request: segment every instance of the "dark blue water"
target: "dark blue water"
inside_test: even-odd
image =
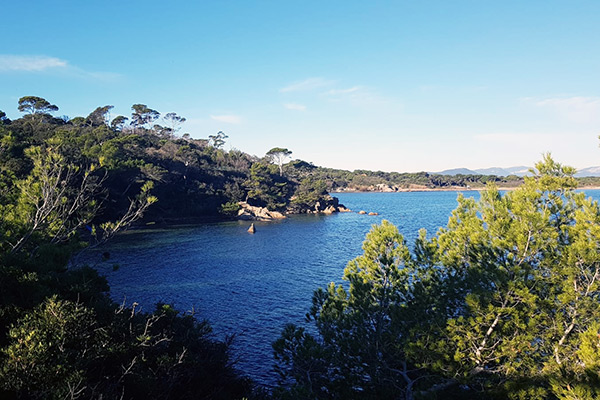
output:
[[[130,305],[134,301],[150,312],[158,301],[168,303],[183,311],[194,309],[197,315],[210,321],[218,338],[235,333],[234,355],[239,359],[238,368],[258,382],[269,385],[275,382],[271,346],[286,323],[304,324],[304,316],[310,307],[313,290],[332,281],[340,282],[346,262],[361,254],[361,244],[372,225],[387,219],[396,225],[409,243],[413,242],[420,228],[426,228],[431,235],[447,223],[450,214],[457,204],[457,192],[412,192],[408,193],[336,193],[342,203],[354,211],[364,210],[378,212],[378,216],[359,215],[355,212],[323,216],[294,216],[279,222],[257,223],[255,235],[247,233],[248,221],[205,224],[193,227],[159,230],[131,231],[116,238],[108,245],[90,254],[91,259],[99,261],[101,252],[109,251],[112,259],[97,264],[96,268],[108,278],[113,299]],[[478,192],[464,192],[466,196],[478,197]],[[113,264],[118,264],[120,269],[113,271]]]

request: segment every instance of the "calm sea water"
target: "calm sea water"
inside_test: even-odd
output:
[[[255,235],[247,234],[248,222],[210,223],[192,227],[157,230],[132,231],[119,236],[109,244],[89,254],[91,262],[109,281],[112,298],[118,302],[137,302],[149,312],[157,302],[168,303],[183,311],[194,309],[199,317],[209,319],[217,338],[235,334],[234,355],[238,360],[238,368],[260,383],[270,385],[275,383],[271,345],[286,323],[304,324],[304,317],[310,306],[313,291],[333,281],[339,283],[348,261],[361,254],[361,244],[371,227],[385,219],[395,224],[411,245],[420,228],[426,228],[431,235],[447,223],[450,214],[457,204],[457,192],[412,192],[408,193],[336,193],[340,201],[355,212],[323,216],[295,216],[278,222],[256,223]],[[103,251],[110,251],[110,261],[94,263]],[[378,216],[358,215],[359,210],[379,212]],[[588,191],[589,196],[600,198],[600,191]],[[479,197],[477,192],[464,192],[465,196]],[[120,266],[113,271],[114,263]]]

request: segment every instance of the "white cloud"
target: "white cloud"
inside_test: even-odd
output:
[[[234,115],[211,115],[210,118],[217,121],[232,124],[240,124],[241,122],[241,117]]]
[[[304,105],[293,103],[287,103],[283,105],[285,108],[290,110],[305,111],[307,107]]]
[[[53,68],[64,68],[68,66],[68,62],[55,57],[41,56],[15,55],[0,55],[0,72],[17,71],[37,72]]]
[[[315,77],[313,78],[309,78],[302,81],[295,82],[278,90],[282,93],[291,92],[306,91],[310,91],[316,89],[333,85],[336,81],[329,80],[319,77]]]
[[[93,72],[85,71],[80,69],[76,69],[77,74],[75,74],[84,78],[90,78],[94,80],[104,81],[108,82],[112,81],[116,81],[122,78],[121,74],[109,72]]]
[[[71,65],[68,61],[53,57],[37,55],[4,55],[0,54],[0,73],[7,72],[40,72],[53,71],[58,72],[64,76],[82,79],[89,79],[99,81],[109,82],[116,81],[121,78],[120,74],[110,72],[94,71],[88,71],[76,66]]]
[[[591,97],[576,96],[572,97],[552,98],[541,99],[529,98],[522,99],[523,103],[530,104],[535,106],[552,110],[560,116],[570,121],[580,123],[588,123],[600,120],[600,97]]]

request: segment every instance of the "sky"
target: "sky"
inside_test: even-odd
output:
[[[261,157],[274,146],[291,149],[293,158],[332,168],[410,172],[465,168],[533,166],[545,152],[551,152],[556,161],[579,168],[600,165],[600,1],[507,0],[373,1],[249,1],[222,0],[218,1],[44,1],[4,1],[0,26],[0,108],[11,118],[19,118],[18,98],[30,95],[43,97],[60,108],[54,115],[86,116],[98,106],[113,105],[112,116],[130,115],[132,104],[141,103],[164,114],[172,111],[188,119],[181,129],[195,138],[206,138],[221,130],[229,136],[225,149],[235,148]]]

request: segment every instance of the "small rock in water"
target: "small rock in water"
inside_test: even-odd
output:
[[[362,210],[357,213],[362,215],[364,214],[367,214],[366,211]]]
[[[371,216],[375,216],[380,215],[376,212],[369,212],[368,215]]]
[[[249,233],[254,234],[256,231],[254,224],[255,223],[252,223],[247,231]]]

